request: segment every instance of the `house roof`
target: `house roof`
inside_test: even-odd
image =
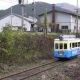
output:
[[[52,8],[53,4],[51,4],[43,2],[35,2],[34,6],[33,3],[27,4],[25,4],[24,11],[24,15],[25,17],[29,16],[33,16],[37,18],[38,19],[40,15],[44,14],[47,7],[47,12],[50,13],[48,12],[52,12]],[[55,4],[55,11],[63,13],[72,14],[70,15],[75,15],[76,17],[76,10],[73,9],[78,9],[74,6],[66,3],[62,4],[64,3],[60,4]],[[14,5],[16,6],[12,6],[12,12],[16,14],[21,15],[22,14],[21,11],[21,5]],[[6,15],[10,14],[11,10],[11,7],[5,10],[1,11],[0,12],[0,18],[5,16]],[[35,15],[34,12],[34,8],[33,8],[35,5]],[[65,6],[66,6],[66,7],[65,8]],[[80,15],[79,14],[79,16],[80,16]]]
[[[76,16],[76,14],[77,16],[76,11],[71,10],[64,8],[63,8],[54,4],[51,5],[54,6],[55,6],[55,12],[58,12],[70,14]],[[48,10],[47,9],[47,13],[48,13],[52,12],[52,8]],[[40,16],[44,15],[44,13],[43,13],[38,16]],[[79,16],[80,18],[80,15],[78,15]],[[75,8],[75,10],[76,10],[76,9]]]
[[[77,6],[71,5],[73,4],[65,3],[60,3],[56,4],[57,6],[62,8],[65,9],[69,10],[73,12],[76,12]],[[80,8],[77,9],[80,11]]]
[[[25,20],[31,23],[36,23],[37,21],[37,19],[30,16],[27,18],[28,17],[24,17],[24,21]],[[11,14],[20,18],[22,18],[22,16],[14,13]],[[5,18],[6,17],[12,15],[10,14],[6,15],[4,17],[0,18],[0,20]],[[33,21],[33,19],[34,19],[34,20]]]
[[[29,17],[24,17],[24,20],[29,21],[30,23],[34,23],[32,22],[36,23],[37,21],[38,20],[34,17],[28,16]],[[22,16],[17,14],[12,13],[14,14],[12,15],[18,16],[16,17],[22,18]]]

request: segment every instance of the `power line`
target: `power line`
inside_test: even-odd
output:
[[[11,3],[15,3],[16,1],[17,0],[13,1],[12,0],[8,1],[4,0],[6,1],[2,0],[0,0],[0,2],[4,2]]]

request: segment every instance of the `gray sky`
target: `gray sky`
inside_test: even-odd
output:
[[[18,0],[0,0],[0,11],[2,9],[6,9],[10,7],[11,6],[18,4]],[[36,1],[40,1],[50,3],[52,4],[57,3],[64,3],[65,2],[70,4],[75,5],[77,4],[77,0],[43,0],[45,1],[41,0],[34,0]],[[33,0],[28,0],[28,4],[29,3],[33,2]],[[27,2],[27,0],[23,0],[25,1],[26,4]],[[78,0],[79,4],[80,5],[80,0]],[[80,6],[79,6],[79,7],[80,7]]]

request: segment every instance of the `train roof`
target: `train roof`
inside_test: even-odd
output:
[[[68,38],[62,40],[58,39],[53,39],[56,41],[72,41],[77,40],[75,41],[80,40],[80,38],[74,38],[68,39],[70,38],[66,39]]]
[[[76,38],[76,36],[74,35],[60,35],[59,38],[53,40],[56,41],[65,41],[76,42],[80,42],[80,38]]]
[[[65,40],[56,39],[55,38],[54,43],[69,43],[80,42],[80,39],[78,38],[74,38],[76,39],[63,39]]]

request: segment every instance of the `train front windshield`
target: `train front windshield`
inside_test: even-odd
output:
[[[55,43],[55,48],[54,49],[62,50],[67,49],[67,43]]]

